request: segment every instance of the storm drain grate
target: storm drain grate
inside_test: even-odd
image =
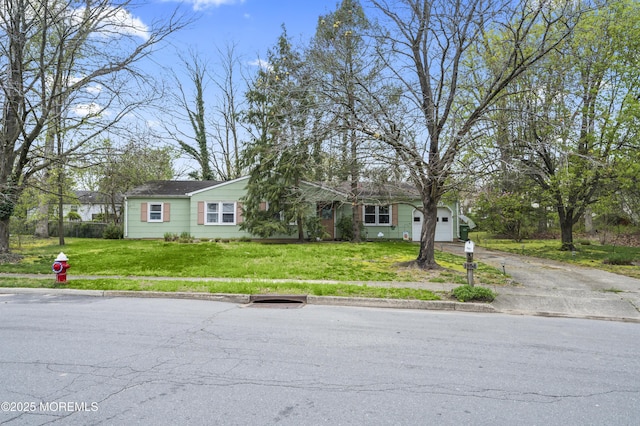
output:
[[[249,301],[249,307],[278,308],[284,309],[293,308],[300,308],[307,304],[307,295],[289,295],[267,294],[255,294],[250,296]]]

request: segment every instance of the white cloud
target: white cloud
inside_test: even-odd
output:
[[[105,37],[109,37],[115,35],[125,35],[138,37],[146,41],[150,38],[149,28],[142,20],[134,16],[128,11],[122,7],[104,6],[99,8],[99,13],[96,13],[95,20],[97,20],[97,28],[95,34]],[[78,8],[68,12],[76,25],[82,25],[85,19],[85,8]]]
[[[102,91],[102,86],[98,84],[94,84],[96,85],[88,86],[85,89],[89,94],[96,95],[100,94]]]
[[[197,11],[204,10],[213,7],[218,7],[223,5],[227,5],[242,4],[246,0],[186,0],[185,3],[192,4],[193,9]]]
[[[147,128],[152,129],[157,128],[161,128],[161,122],[157,120],[147,120],[146,122]]]
[[[250,61],[248,64],[251,66],[257,66],[266,70],[272,70],[273,67],[266,61],[261,59],[255,59],[257,60]]]
[[[90,103],[86,104],[77,104],[72,107],[72,111],[77,115],[81,117],[85,117],[89,115],[95,115],[99,114],[103,116],[109,116],[110,114],[102,109],[100,105],[96,103]]]
[[[149,40],[149,27],[140,19],[134,16],[126,10],[121,8],[117,9],[109,7],[105,11],[105,17],[104,19],[106,31],[139,37],[144,40]]]

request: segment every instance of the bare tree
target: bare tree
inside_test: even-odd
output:
[[[474,128],[487,110],[501,95],[510,83],[554,48],[570,33],[574,25],[576,1],[538,0],[516,2],[505,0],[400,0],[394,1],[370,0],[382,17],[383,31],[376,36],[386,44],[382,55],[394,80],[403,86],[403,109],[389,109],[379,89],[369,89],[369,116],[362,120],[364,128],[384,145],[391,148],[407,170],[422,199],[421,209],[425,218],[422,228],[420,250],[416,263],[421,268],[438,268],[435,258],[435,233],[438,203],[446,192],[455,163],[463,149],[474,140]],[[480,86],[470,84],[471,80],[483,82]]]
[[[207,129],[205,94],[208,81],[207,72],[208,64],[196,52],[192,52],[186,57],[182,57],[182,63],[188,75],[188,82],[193,85],[193,95],[188,94],[188,88],[182,83],[182,79],[174,72],[174,78],[178,93],[173,96],[178,107],[181,111],[177,112],[179,115],[184,114],[184,118],[189,122],[192,135],[181,128],[180,124],[172,123],[164,126],[172,138],[176,140],[181,149],[189,159],[194,160],[198,165],[199,169],[190,173],[190,177],[200,180],[213,180],[215,176],[212,168]]]
[[[0,253],[9,252],[9,223],[17,198],[35,173],[48,167],[55,160],[42,149],[41,136],[65,114],[65,128],[57,130],[67,134],[65,156],[81,155],[83,146],[96,135],[106,130],[115,131],[118,123],[136,108],[150,101],[141,94],[149,92],[149,81],[136,65],[153,52],[153,47],[184,25],[184,21],[174,15],[165,22],[156,22],[149,28],[130,14],[128,0],[114,4],[107,0],[42,0],[37,2],[26,0],[2,0],[0,19],[0,76],[2,111],[0,135]],[[60,106],[69,106],[72,110],[61,111]]]
[[[224,50],[217,49],[219,62],[213,63],[194,50],[182,58],[181,67],[186,74],[186,79],[181,76],[179,70],[171,70],[176,90],[172,97],[172,103],[168,108],[177,120],[164,125],[164,129],[172,140],[175,140],[186,157],[197,164],[198,170],[190,173],[191,178],[206,180],[220,179],[228,180],[240,177],[243,171],[240,165],[240,153],[243,147],[241,121],[243,93],[240,93],[238,84],[241,77],[240,60],[236,53],[236,45],[229,43]],[[183,126],[185,122],[189,123],[188,127]]]
[[[225,50],[218,49],[219,66],[220,71],[212,76],[214,82],[218,90],[218,101],[215,107],[211,122],[214,132],[213,139],[216,143],[213,147],[213,157],[214,169],[222,180],[229,180],[240,177],[244,171],[241,165],[241,153],[245,145],[241,138],[242,131],[241,118],[244,94],[239,91],[238,80],[241,76],[240,59],[236,52],[236,45],[231,43],[226,45]]]

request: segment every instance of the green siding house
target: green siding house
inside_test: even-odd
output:
[[[247,232],[240,229],[243,219],[242,197],[246,194],[247,176],[229,181],[152,181],[131,190],[124,196],[124,238],[139,239],[160,239],[167,233],[178,234],[186,233],[198,239],[235,239],[244,237],[256,238]],[[414,207],[417,196],[408,185],[393,192],[402,193],[402,197],[394,197],[369,184],[369,188],[362,188],[358,197],[362,202],[357,208],[357,215],[363,223],[364,237],[370,240],[382,238],[387,239],[403,239],[409,241],[419,241],[423,214]],[[318,184],[307,182],[302,186],[312,207],[317,213],[329,239],[340,239],[336,225],[343,216],[352,217],[352,205],[348,200],[346,188],[331,188]],[[457,205],[443,205],[438,208],[438,221],[436,231],[436,241],[452,241],[459,236]],[[273,239],[297,239],[297,234],[279,235]]]

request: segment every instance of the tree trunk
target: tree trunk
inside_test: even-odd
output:
[[[358,194],[358,190],[359,190],[357,181],[351,181],[351,192],[352,200],[351,198],[352,206],[352,233],[353,235],[352,242],[357,243],[362,241],[360,230],[360,214],[359,209],[362,207],[359,205]]]
[[[420,249],[416,263],[422,269],[439,269],[440,267],[435,260],[435,233],[437,222],[437,201],[431,199],[423,201],[424,209],[424,218],[421,232]]]
[[[0,218],[0,254],[4,254],[9,253],[9,236],[10,238],[9,229],[9,224],[10,220],[7,216],[7,218]]]
[[[302,243],[303,241],[304,243],[304,226],[303,222],[304,220],[302,216],[298,215],[297,221],[298,241]]]
[[[589,234],[593,234],[593,222],[592,209],[588,206],[585,210],[584,218],[585,226],[585,232]]]
[[[561,231],[561,250],[566,251],[572,251],[576,249],[573,243],[573,209],[566,209],[562,207],[558,207],[559,215],[559,219]]]
[[[58,216],[57,220],[58,224],[59,243],[60,247],[65,245],[64,230],[63,202],[63,191],[61,179],[59,177],[58,210]]]
[[[352,242],[357,243],[362,242],[362,236],[360,231],[361,227],[360,217],[361,219],[360,211],[361,207],[356,199],[353,204],[352,213],[352,229],[353,237]]]

